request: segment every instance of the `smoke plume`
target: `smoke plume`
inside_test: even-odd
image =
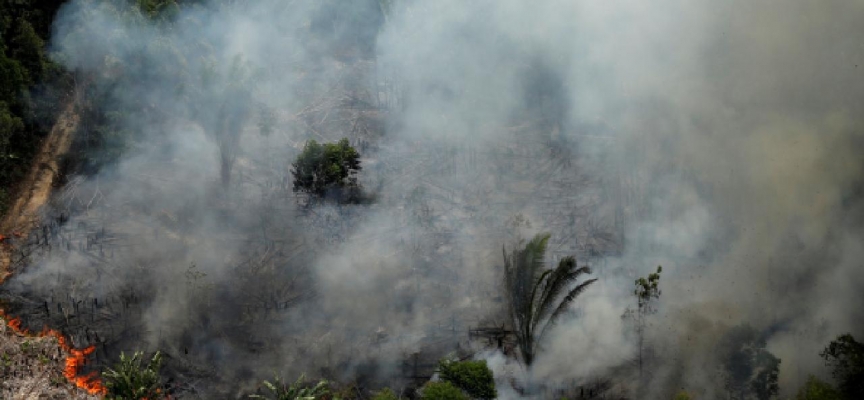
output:
[[[112,311],[76,312],[84,319],[111,314],[112,321],[90,322],[92,330],[114,329],[114,339],[100,350],[107,361],[120,350],[163,349],[185,393],[207,396],[242,393],[273,373],[295,376],[303,372],[346,381],[402,382],[413,353],[434,358],[455,350],[479,350],[466,336],[468,328],[505,323],[500,250],[535,232],[551,231],[550,263],[568,254],[591,266],[601,280],[575,302],[574,313],[558,323],[530,372],[532,380],[553,386],[608,377],[616,389],[635,398],[668,398],[682,388],[712,399],[724,390],[716,346],[731,327],[748,324],[766,338],[769,350],[781,359],[781,393],[790,394],[812,374],[825,374],[817,352],[838,333],[862,331],[862,238],[864,66],[864,7],[860,2],[634,1],[309,1],[203,2],[185,5],[166,20],[153,20],[119,2],[73,0],[59,11],[51,46],[56,58],[114,107],[136,111],[111,115],[134,140],[119,159],[94,175],[72,179],[57,195],[55,212],[70,213],[49,249],[40,251],[8,287],[37,304],[96,298]],[[334,140],[347,136],[364,156],[360,180],[375,200],[371,204],[306,206],[291,192],[290,164],[308,139]],[[652,271],[663,264],[660,300],[646,332],[648,380],[632,367],[637,345],[623,312],[634,305],[633,280]],[[87,330],[69,328],[81,341]],[[506,365],[499,354],[492,365]]]

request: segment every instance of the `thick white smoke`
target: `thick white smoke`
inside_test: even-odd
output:
[[[558,322],[530,375],[553,386],[611,376],[620,390],[639,390],[647,398],[667,398],[682,387],[710,399],[723,389],[715,346],[729,328],[748,323],[767,336],[769,349],[782,359],[780,379],[784,394],[798,387],[810,373],[823,373],[817,351],[837,333],[861,331],[862,147],[864,48],[860,44],[864,7],[860,2],[632,1],[395,1],[389,10],[374,2],[321,3],[309,1],[206,2],[183,6],[171,22],[154,22],[116,2],[74,0],[60,11],[52,43],[57,59],[118,104],[146,108],[118,118],[138,139],[119,161],[74,189],[97,200],[69,224],[99,222],[127,239],[104,283],[84,258],[46,257],[18,281],[35,287],[63,273],[85,280],[80,291],[98,296],[128,284],[141,285],[153,294],[140,318],[145,334],[133,344],[180,354],[193,347],[189,363],[220,362],[222,380],[265,376],[272,371],[325,373],[348,381],[358,374],[397,377],[404,356],[444,341],[447,331],[503,321],[500,282],[500,246],[512,244],[514,215],[528,216],[533,231],[552,231],[551,260],[570,254],[591,264],[601,281],[577,300],[574,315]],[[369,145],[360,179],[377,196],[373,205],[302,209],[290,195],[289,164],[306,139],[334,140],[344,136]],[[663,264],[662,295],[648,332],[651,383],[643,388],[632,365],[637,347],[623,312],[634,305],[632,282]],[[225,115],[238,133],[229,185],[220,174],[220,159],[231,140],[216,134]],[[276,113],[275,132],[262,136],[257,126],[260,109]],[[245,335],[261,347],[238,347],[236,337]],[[288,304],[279,314],[248,311]],[[189,280],[190,265],[207,276]]]

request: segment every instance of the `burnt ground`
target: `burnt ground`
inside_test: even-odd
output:
[[[19,332],[7,325],[8,320],[4,319],[0,327],[0,397],[7,399],[86,399],[95,398],[68,381],[63,374],[68,354],[60,345],[56,337]],[[20,254],[16,256],[14,243],[27,235],[42,222],[42,208],[48,201],[57,182],[60,160],[69,148],[78,121],[73,103],[69,103],[63,111],[35,157],[30,171],[20,185],[12,206],[0,221],[0,265],[0,281],[7,279],[15,263],[20,261]],[[44,326],[34,327],[33,332],[39,332]],[[3,304],[3,309],[7,311],[8,305]]]
[[[11,278],[4,285],[0,297],[10,314],[20,316],[24,327],[36,331],[47,325],[63,334],[75,348],[96,346],[83,373],[102,370],[113,362],[121,351],[161,351],[165,356],[164,376],[174,397],[237,397],[255,390],[256,382],[271,377],[275,367],[287,366],[289,376],[301,373],[354,385],[359,394],[385,386],[407,388],[427,382],[441,356],[454,353],[463,357],[500,343],[472,340],[470,328],[504,325],[503,304],[492,277],[466,277],[462,271],[467,263],[494,264],[500,255],[500,245],[510,240],[512,216],[501,214],[501,210],[525,210],[535,224],[554,233],[549,252],[551,258],[573,255],[587,262],[620,249],[618,212],[607,182],[593,181],[581,162],[542,132],[541,124],[528,121],[508,129],[511,138],[485,148],[453,149],[431,143],[389,144],[379,140],[387,134],[387,102],[352,92],[337,92],[297,112],[280,116],[285,125],[297,127],[281,134],[287,139],[286,153],[238,159],[231,193],[211,196],[205,203],[155,210],[148,204],[124,197],[123,189],[75,177],[55,193],[48,208],[19,207],[18,215],[29,215],[29,226],[8,242]],[[316,309],[321,296],[310,268],[325,246],[342,246],[377,209],[375,204],[319,208],[296,206],[284,162],[308,139],[333,140],[345,135],[365,154],[364,186],[373,191],[387,184],[403,194],[379,200],[401,225],[372,235],[393,236],[395,256],[411,266],[400,271],[399,281],[416,283],[393,289],[386,309],[396,317],[423,314],[434,316],[406,330],[398,325],[349,326],[338,318],[310,326],[296,325],[296,310]],[[186,182],[172,178],[172,170],[183,167],[183,159],[167,159],[130,177],[136,189],[181,193]],[[203,246],[240,248],[239,252],[221,261],[229,280],[210,280],[207,265],[184,264],[188,249]],[[186,317],[159,324],[152,323],[160,292],[173,286],[187,309]],[[466,290],[474,297],[470,308],[454,308],[454,300]],[[219,219],[221,230],[199,230],[201,220]],[[302,221],[302,235],[279,221]],[[50,187],[47,192],[30,198],[47,200]],[[513,342],[500,342],[507,352]],[[475,227],[469,231],[460,230],[463,225]]]

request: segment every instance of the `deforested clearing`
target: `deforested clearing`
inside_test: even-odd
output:
[[[864,8],[854,2],[639,1],[271,0],[78,0],[43,2],[0,1],[0,212],[0,260],[4,268],[0,289],[0,392],[4,398],[339,399],[861,399],[864,392],[864,132]]]

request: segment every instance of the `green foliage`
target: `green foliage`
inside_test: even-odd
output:
[[[497,397],[493,374],[491,370],[489,369],[485,360],[475,361],[453,361],[444,359],[439,364],[439,370],[441,379],[450,382],[467,393],[471,398],[484,399],[493,399]]]
[[[281,381],[277,375],[272,382],[263,380],[262,384],[270,393],[266,395],[253,394],[249,398],[275,400],[314,400],[322,398],[330,393],[329,384],[326,380],[322,380],[313,386],[306,384],[304,375],[300,377],[293,383],[289,384]]]
[[[460,389],[448,382],[430,382],[425,385],[422,391],[421,400],[468,400],[468,398]]]
[[[757,352],[755,363],[756,367],[756,373],[750,383],[750,388],[757,399],[762,400],[768,400],[777,394],[779,389],[778,382],[780,359],[767,351],[763,350]]]
[[[45,57],[45,43],[50,33],[53,16],[64,1],[60,0],[35,1],[31,0],[0,0],[0,191],[0,211],[4,211],[9,204],[6,198],[30,166],[30,160],[37,150],[42,136],[47,133],[46,129],[37,123],[36,118],[53,118],[52,105],[32,101],[30,94],[31,87],[39,87],[40,98],[46,98],[48,78],[54,79],[58,75],[56,66]]]
[[[0,0],[0,37],[11,37],[10,32],[14,32],[16,28],[15,22],[22,19],[28,21],[42,39],[47,39],[51,32],[51,28],[54,16],[58,8],[68,1],[65,0]]]
[[[810,376],[804,386],[800,388],[796,395],[795,400],[840,400],[843,398],[838,391],[829,384],[813,376]]]
[[[148,398],[153,399],[160,395],[160,381],[159,372],[162,360],[160,352],[156,352],[146,365],[142,365],[143,357],[143,352],[135,352],[130,358],[121,352],[119,363],[102,374],[108,392],[105,399],[127,400]]]
[[[832,370],[832,375],[838,384],[838,388],[844,397],[851,399],[860,399],[864,398],[864,344],[860,343],[850,334],[844,334],[839,336],[828,345],[820,354],[825,359],[826,363]]]
[[[555,269],[545,269],[545,255],[550,234],[538,234],[521,249],[515,249],[509,254],[504,249],[505,273],[505,287],[510,301],[509,308],[519,348],[525,364],[530,366],[534,360],[538,344],[547,331],[575,299],[580,294],[597,279],[590,279],[574,286],[581,275],[592,273],[588,266],[578,267],[574,257],[564,257]]]
[[[680,391],[682,392],[679,392],[675,395],[674,400],[692,400],[693,398],[689,393],[685,391]]]
[[[17,116],[8,108],[6,103],[0,101],[0,188],[9,187],[14,182],[21,177],[26,166],[16,150],[20,144],[19,140],[25,133],[25,125],[21,118]],[[0,209],[4,208],[4,202],[0,198]]]
[[[43,40],[37,35],[33,27],[28,21],[22,19],[17,22],[18,30],[11,40],[14,49],[11,56],[21,64],[26,74],[26,80],[30,83],[38,82],[42,79],[44,68],[45,70],[44,44]]]
[[[177,2],[174,0],[137,0],[137,5],[141,12],[149,18],[152,19],[168,19],[174,16],[180,11]]]
[[[0,52],[0,82],[3,82],[0,86],[0,102],[4,102],[8,105],[14,105],[18,104],[22,93],[25,89],[27,84],[26,71],[22,66],[20,62],[6,56],[5,52]]]
[[[662,272],[662,266],[658,266],[656,272],[649,274],[647,278],[643,277],[638,278],[635,283],[636,288],[633,293],[637,296],[640,309],[646,306],[654,299],[658,299],[661,293],[659,289],[659,279]]]
[[[6,104],[7,103],[0,102],[0,158],[8,158],[11,156],[8,151],[10,147],[11,138],[24,129],[24,124],[22,120],[11,113]]]
[[[359,154],[349,143],[345,138],[336,143],[328,143],[320,144],[314,140],[308,141],[300,155],[292,165],[292,173],[294,177],[294,191],[307,193],[313,196],[320,198],[330,195],[335,195],[342,200],[346,194],[348,201],[355,201],[359,196],[359,185],[355,175],[361,168]]]
[[[766,343],[764,338],[754,329],[747,325],[741,325],[730,330],[721,343],[721,350],[725,382],[728,391],[732,399],[746,399],[752,396],[760,400],[767,400],[776,395],[779,389],[777,381],[779,372],[780,359],[765,349]]]
[[[397,400],[400,398],[389,388],[385,388],[373,395],[372,400]]]
[[[637,306],[636,310],[628,308],[624,313],[623,318],[631,320],[635,323],[635,330],[638,340],[638,359],[640,375],[643,373],[645,332],[648,325],[648,316],[658,312],[654,306],[654,301],[660,298],[661,292],[659,288],[659,281],[662,270],[662,266],[658,266],[655,272],[650,274],[646,277],[640,277],[633,282],[635,286],[634,293],[637,299]]]

